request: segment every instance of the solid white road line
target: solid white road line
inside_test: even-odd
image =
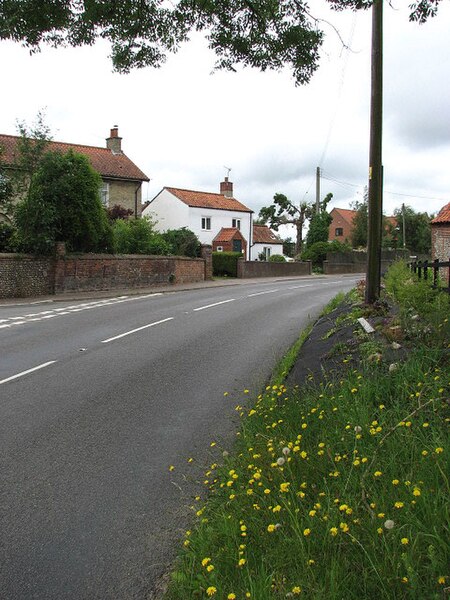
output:
[[[17,374],[2,380],[0,380],[0,385],[16,379],[23,376],[28,374],[46,367],[57,362],[58,361],[49,361],[47,362],[42,364],[35,367],[19,373]]]
[[[276,289],[254,293],[248,295],[247,297],[253,297],[268,294],[273,293],[279,291],[279,288],[276,288]]]
[[[113,337],[102,341],[101,343],[108,343],[115,340],[119,339],[137,332],[166,322],[173,320],[173,316],[153,323],[148,324],[143,326],[129,331]]]
[[[218,302],[208,305],[203,306],[198,308],[193,309],[194,312],[203,310],[217,306],[227,303],[235,301],[234,297],[233,299],[230,299]]]

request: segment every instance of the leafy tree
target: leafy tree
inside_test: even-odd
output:
[[[306,246],[308,247],[317,242],[327,242],[329,235],[329,226],[333,219],[326,209],[334,194],[329,193],[320,204],[318,213],[314,205],[306,238]]]
[[[35,121],[30,127],[23,121],[16,122],[19,135],[15,159],[12,164],[6,164],[2,158],[3,151],[0,147],[0,217],[12,224],[15,205],[18,199],[23,199],[29,191],[32,177],[36,171],[46,151],[51,140],[50,129],[45,123],[44,111],[39,111]]]
[[[306,0],[261,0],[257,2],[238,0],[181,0],[171,3],[158,0],[85,1],[51,0],[2,0],[0,15],[0,38],[23,42],[29,48],[36,50],[42,42],[55,46],[64,45],[80,46],[93,44],[98,37],[111,42],[113,63],[116,70],[126,72],[134,67],[159,66],[164,62],[167,53],[177,51],[182,43],[187,40],[191,31],[206,31],[210,47],[217,53],[217,68],[234,69],[238,63],[263,70],[290,67],[298,85],[308,82],[318,65],[319,51],[324,36],[318,27],[318,20],[311,14]],[[440,0],[417,0],[412,6],[411,19],[421,22],[436,14]],[[328,0],[334,9],[365,9],[372,5],[372,0]]]
[[[22,249],[37,254],[48,254],[52,252],[56,241],[64,241],[69,251],[78,251],[87,252],[112,250],[112,235],[110,226],[98,192],[101,181],[100,175],[94,170],[87,157],[70,150],[65,154],[50,152],[44,155],[38,168],[32,177],[29,192],[24,200],[19,203],[15,212],[15,220],[18,230],[19,241]]]
[[[430,223],[433,218],[426,213],[417,213],[409,206],[404,206],[393,211],[398,223],[397,229],[398,235],[398,244],[403,247],[403,214],[405,225],[405,235],[406,247],[411,251],[417,254],[429,254],[431,251],[431,227]]]
[[[2,150],[0,147],[0,216],[5,221],[12,223],[12,218],[14,202],[13,203],[14,198],[12,181],[8,172],[8,168],[2,163]]]
[[[259,216],[263,223],[269,223],[269,227],[277,231],[281,225],[290,224],[296,226],[296,233],[295,254],[297,255],[301,253],[303,241],[303,230],[306,220],[312,215],[312,205],[306,203],[302,203],[297,206],[290,201],[284,194],[276,193],[274,196],[274,200],[273,204],[266,207],[262,207],[259,213]]]
[[[350,235],[353,248],[365,247],[367,246],[368,230],[368,213],[367,188],[366,189],[364,200],[361,202],[356,201],[353,205],[353,209],[357,211],[353,219],[351,233]]]
[[[295,253],[295,243],[292,239],[291,237],[288,237],[283,240],[283,255],[284,255],[290,258],[293,258]]]

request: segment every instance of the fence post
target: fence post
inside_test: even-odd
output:
[[[424,280],[428,280],[428,260],[425,260],[423,264],[424,272]]]
[[[422,262],[420,261],[418,261],[417,266],[418,267],[417,269],[418,279],[420,280],[422,276]]]
[[[434,266],[433,267],[433,287],[437,288],[438,275],[439,269],[439,260],[437,259],[436,258],[433,262]]]

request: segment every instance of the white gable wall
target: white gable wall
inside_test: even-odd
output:
[[[189,218],[189,207],[164,188],[150,203],[142,212],[142,216],[148,216],[156,221],[155,229],[160,232],[164,232],[170,229],[177,229],[182,227],[186,227],[190,228],[188,224]]]

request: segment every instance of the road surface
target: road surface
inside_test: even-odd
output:
[[[295,342],[301,331],[339,291],[349,290],[358,277],[293,278],[292,279],[171,293],[160,293],[91,300],[0,307],[0,600],[145,600],[169,563],[193,513],[189,507],[201,487],[202,472],[230,445],[237,429],[235,405],[245,399],[244,388],[256,395],[285,351]]]

